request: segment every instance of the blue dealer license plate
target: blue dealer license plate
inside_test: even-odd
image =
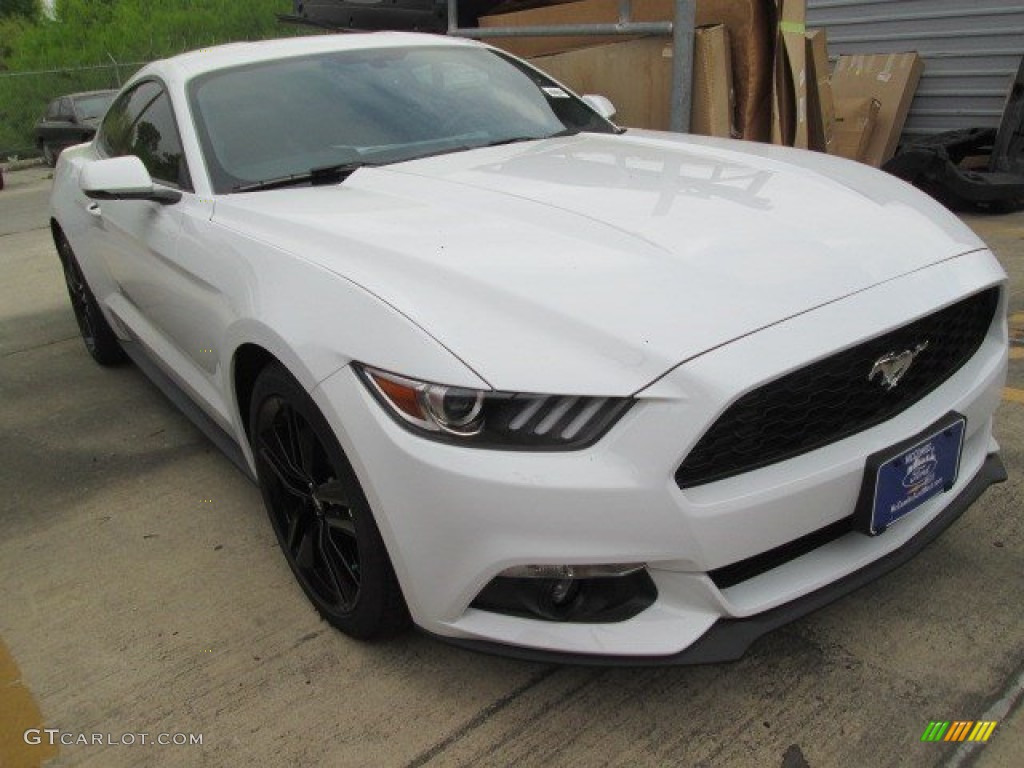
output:
[[[888,450],[872,455],[868,460],[858,513],[859,529],[870,535],[878,534],[928,500],[949,490],[957,479],[967,418],[957,413],[951,413],[922,434]]]

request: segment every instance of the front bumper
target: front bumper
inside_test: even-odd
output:
[[[990,485],[1005,482],[1008,476],[1005,467],[998,454],[990,454],[976,475],[961,492],[943,511],[903,545],[865,567],[826,586],[782,606],[748,618],[719,620],[702,636],[685,650],[673,655],[652,657],[648,656],[573,654],[546,651],[455,637],[434,636],[441,640],[470,650],[537,662],[599,666],[667,666],[729,662],[740,659],[755,641],[765,634],[822,608],[840,598],[857,590],[912,559],[954,523],[984,492]]]
[[[348,367],[326,380],[312,393],[349,456],[370,501],[415,622],[427,632],[461,644],[539,658],[614,657],[638,663],[705,661],[733,658],[761,633],[825,604],[907,559],[959,515],[1000,473],[991,420],[1006,376],[1006,323],[995,323],[976,355],[949,380],[907,410],[880,425],[804,455],[713,483],[681,491],[672,478],[684,456],[730,401],[767,381],[1005,279],[990,253],[978,251],[774,325],[686,363],[637,395],[638,402],[605,437],[585,450],[546,454],[461,448],[425,440],[396,425]],[[959,479],[950,492],[931,499],[879,537],[850,533],[733,586],[717,587],[709,572],[763,553],[840,521],[853,512],[863,477],[865,457],[918,433],[953,409],[968,418]],[[518,565],[624,563],[645,562],[659,596],[646,610],[624,621],[603,623],[551,622],[471,608],[474,599],[502,570]],[[1004,296],[997,317],[1005,316]]]

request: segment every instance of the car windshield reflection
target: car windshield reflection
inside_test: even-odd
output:
[[[347,164],[376,165],[400,162],[434,155],[586,131],[612,133],[616,127],[545,76],[492,50],[472,48],[460,49],[421,47],[336,52],[261,63],[210,74],[193,81],[189,93],[198,132],[215,190],[220,193],[273,187],[266,182],[309,174],[310,169]]]

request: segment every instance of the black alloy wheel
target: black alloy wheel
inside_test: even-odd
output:
[[[261,372],[254,387],[250,411],[250,436],[262,495],[278,541],[297,580],[318,611],[330,623],[349,635],[363,639],[393,634],[408,625],[408,613],[383,541],[357,478],[327,422],[303,388],[281,367],[273,363]]]
[[[116,365],[125,361],[127,357],[116,336],[103,315],[84,277],[75,255],[63,234],[57,233],[54,238],[61,263],[72,308],[86,348],[95,361],[104,366]]]

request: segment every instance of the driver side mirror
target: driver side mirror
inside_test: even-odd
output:
[[[612,120],[616,114],[616,109],[612,102],[605,96],[596,94],[587,94],[582,96],[582,100],[590,107],[602,117],[608,120]]]
[[[81,190],[87,197],[97,200],[146,200],[166,204],[177,203],[183,195],[180,191],[154,183],[146,167],[137,156],[126,156],[93,161],[84,166],[79,183]]]

